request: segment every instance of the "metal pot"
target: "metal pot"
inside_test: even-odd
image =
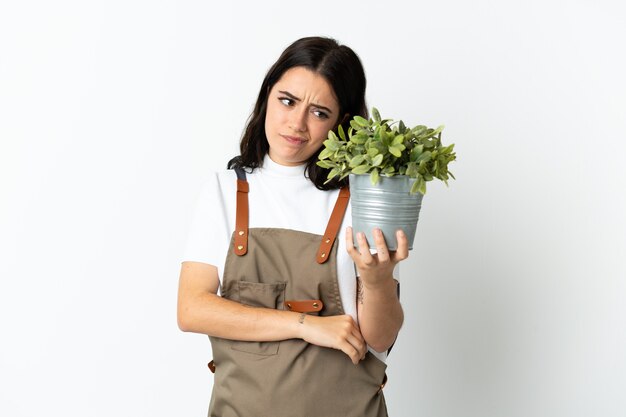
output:
[[[372,230],[377,227],[382,230],[388,249],[397,250],[396,230],[402,229],[407,237],[410,251],[412,249],[423,195],[419,192],[414,194],[408,193],[416,179],[405,176],[395,176],[389,177],[381,176],[379,182],[372,186],[369,174],[357,175],[351,173],[349,177],[351,198],[353,235],[355,247],[357,246],[356,232],[364,232],[370,248],[375,248]]]

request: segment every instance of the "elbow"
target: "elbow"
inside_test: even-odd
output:
[[[379,333],[377,337],[372,337],[371,340],[366,340],[370,348],[379,353],[387,352],[396,341],[401,327],[403,323],[403,314],[400,314],[399,320],[393,330],[387,329],[390,331],[383,333]]]
[[[370,346],[375,352],[380,353],[384,352],[388,350],[388,348],[385,348],[381,346],[371,346],[370,344]]]
[[[388,350],[393,344],[395,340],[395,339],[387,343],[376,343],[369,345],[371,349],[372,349],[378,353],[382,353],[388,351]]]
[[[185,322],[179,317],[178,316],[177,322],[178,328],[183,332],[188,332],[190,331],[189,328]]]
[[[388,351],[394,344],[396,342],[398,333],[395,333],[393,336],[389,336],[372,342],[372,344],[368,343],[369,347],[378,353],[382,353]]]
[[[177,312],[177,324],[179,329],[184,332],[192,332],[192,328],[191,321],[189,317],[189,313],[188,310],[179,305]]]
[[[189,332],[190,330],[188,324],[184,318],[179,314],[177,316],[177,324],[179,329],[184,332]]]

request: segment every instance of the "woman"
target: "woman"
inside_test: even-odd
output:
[[[214,387],[209,412],[210,416],[387,416],[382,387],[385,381],[385,353],[393,343],[404,319],[393,274],[395,265],[408,256],[406,236],[398,230],[399,250],[390,253],[379,230],[374,231],[376,254],[371,254],[363,233],[357,234],[357,249],[353,244],[346,181],[325,183],[327,172],[314,164],[329,130],[343,123],[346,129],[353,115],[366,116],[364,71],[357,55],[349,48],[327,38],[302,38],[288,47],[266,75],[241,142],[241,155],[228,163],[231,170],[216,173],[207,184],[199,200],[180,277],[177,321],[181,330],[210,335],[213,354]]]

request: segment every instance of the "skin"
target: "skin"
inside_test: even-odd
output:
[[[408,258],[408,243],[406,235],[399,229],[396,233],[398,247],[396,251],[388,251],[381,229],[373,229],[374,241],[377,253],[371,255],[365,235],[361,232],[357,234],[357,241],[358,249],[353,247],[352,227],[348,227],[346,233],[346,246],[348,252],[355,263],[359,277],[359,290],[357,296],[357,311],[362,335],[369,345],[378,352],[386,351],[395,340],[403,321],[403,312],[397,294],[397,281],[393,280],[392,272],[398,262]]]
[[[300,165],[310,158],[322,145],[323,141],[327,138],[328,131],[335,127],[338,119],[339,106],[333,90],[322,76],[303,67],[294,67],[285,72],[278,82],[271,88],[268,100],[265,127],[266,136],[270,147],[269,156],[273,161],[281,165],[292,166]]]
[[[199,262],[182,262],[179,283],[177,316],[179,328],[186,332],[200,333],[233,340],[252,341],[276,341],[297,338],[316,345],[341,350],[356,364],[366,356],[368,343],[374,350],[381,352],[389,348],[394,341],[403,321],[402,309],[396,295],[397,282],[391,277],[395,264],[408,257],[408,245],[403,232],[398,233],[398,251],[390,253],[387,249],[381,234],[375,231],[375,243],[378,253],[372,256],[364,236],[360,234],[357,240],[358,249],[353,248],[351,231],[349,227],[346,234],[348,251],[356,265],[360,276],[360,291],[357,308],[360,326],[349,315],[331,316],[306,316],[304,323],[299,323],[300,313],[266,308],[250,308],[217,295],[219,279],[217,267]],[[329,130],[335,127],[339,119],[339,106],[333,90],[323,77],[305,68],[295,67],[285,72],[279,81],[271,89],[268,100],[265,129],[270,148],[269,157],[279,164],[290,166],[302,164],[321,147]]]

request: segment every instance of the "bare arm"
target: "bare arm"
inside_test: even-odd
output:
[[[216,294],[219,281],[217,268],[211,265],[197,262],[182,262],[179,284],[177,316],[179,328],[186,332],[195,332],[232,340],[253,341],[275,341],[298,338],[317,345],[341,350],[349,356],[356,364],[366,354],[366,345],[356,324],[349,315],[325,317],[311,316],[289,311],[245,306],[236,302],[221,297]]]
[[[389,253],[380,230],[376,229],[374,233],[376,248],[378,253],[374,255],[370,254],[369,247],[365,238],[361,233],[357,235],[358,250],[353,247],[352,233],[350,227],[346,235],[348,251],[355,263],[360,276],[357,283],[357,309],[360,329],[367,344],[379,353],[388,349],[395,340],[403,321],[403,311],[397,296],[397,282],[392,275],[395,265],[408,257],[408,246],[405,234],[401,230],[397,232],[398,246],[397,251]]]

